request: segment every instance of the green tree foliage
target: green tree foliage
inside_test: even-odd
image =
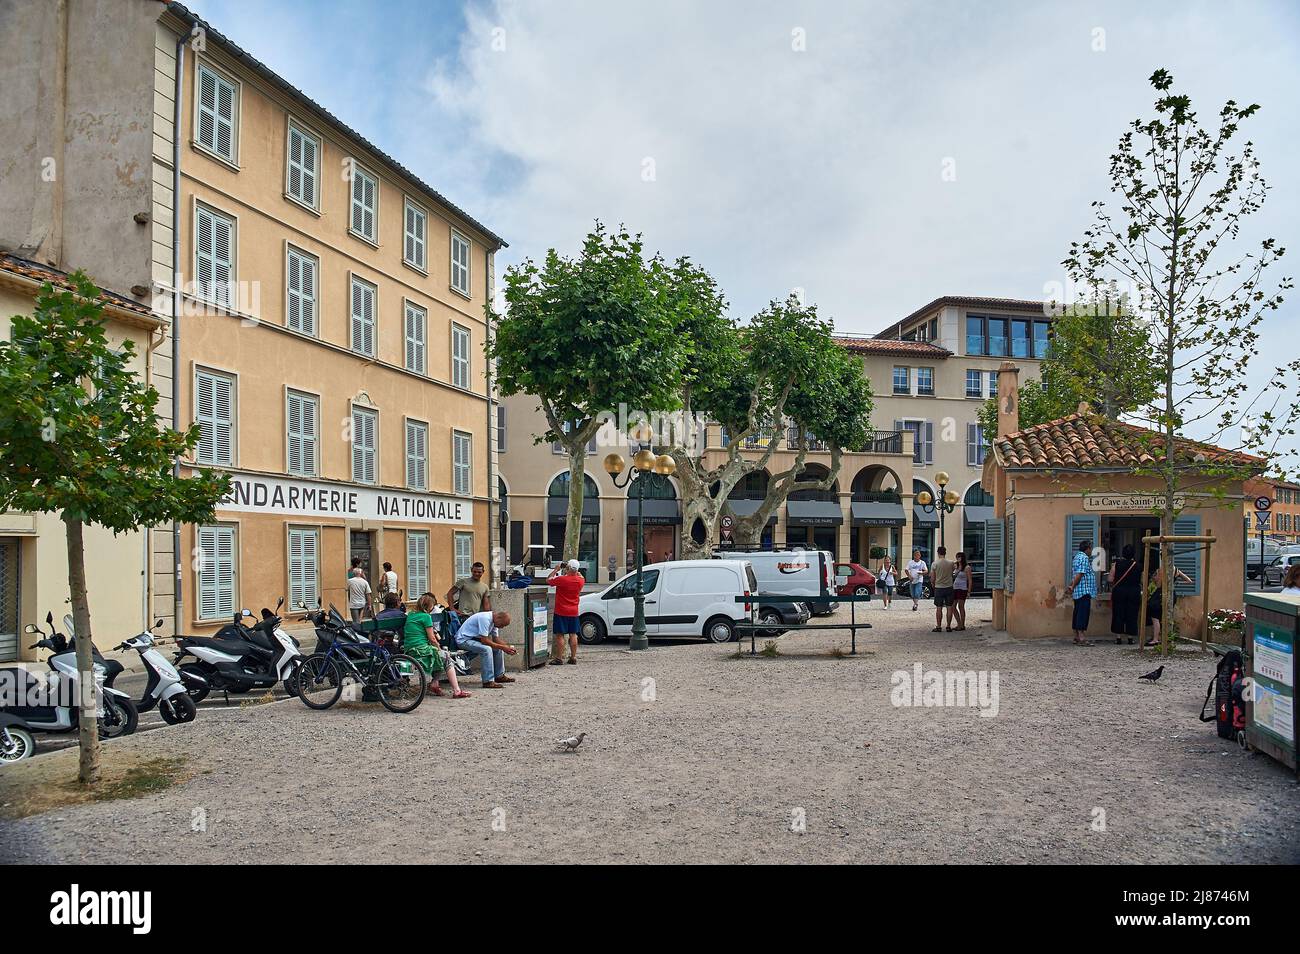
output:
[[[13,316],[9,340],[0,342],[0,476],[0,511],[60,512],[67,531],[69,578],[79,673],[91,672],[92,631],[84,568],[83,527],[90,523],[121,533],[174,521],[197,522],[212,519],[216,504],[229,490],[229,477],[206,472],[183,478],[174,473],[175,462],[193,448],[199,436],[197,425],[183,434],[156,426],[157,390],[144,386],[130,366],[136,352],[130,340],[115,348],[108,342],[100,292],[83,273],[74,274],[72,292],[45,285],[37,298],[32,316]],[[98,744],[94,714],[83,708],[80,714],[81,782],[92,783],[98,775]]]
[[[1145,323],[1116,290],[1110,287],[1089,299],[1067,307],[1054,319],[1050,349],[1040,368],[1040,380],[1028,382],[1020,387],[1019,426],[1030,427],[1075,413],[1081,403],[1087,402],[1093,410],[1115,420],[1139,410],[1155,399],[1158,385],[1158,369]],[[995,396],[981,406],[979,420],[984,433],[991,441],[997,432],[997,405]]]
[[[632,236],[622,227],[612,232],[598,222],[576,258],[566,258],[551,248],[539,266],[530,259],[507,270],[504,279],[505,315],[488,314],[495,328],[487,347],[489,358],[497,362],[497,384],[502,395],[527,394],[536,396],[550,428],[538,441],[559,441],[569,457],[569,498],[563,559],[577,558],[587,444],[596,435],[605,414],[619,414],[620,408],[648,414],[677,406],[678,380],[687,355],[673,331],[673,312],[660,296],[666,270],[661,262],[645,258],[641,236]]]

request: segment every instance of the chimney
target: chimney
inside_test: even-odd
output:
[[[997,372],[998,389],[997,398],[998,403],[997,436],[1002,437],[1019,430],[1018,382],[1019,368],[1010,361],[1003,361]]]

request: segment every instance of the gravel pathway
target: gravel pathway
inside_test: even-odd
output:
[[[836,656],[849,645],[846,631],[786,635],[775,658],[737,657],[735,647],[656,642],[646,653],[630,654],[619,644],[585,648],[580,664],[524,674],[512,687],[461,701],[431,698],[408,717],[361,705],[313,713],[295,701],[247,709],[203,712],[196,723],[122,740],[145,755],[191,754],[198,775],[167,792],[135,801],[92,804],[0,824],[0,861],[156,862],[159,837],[172,839],[188,862],[501,861],[556,862],[1300,862],[1300,784],[1276,763],[1225,742],[1196,718],[1214,662],[1191,654],[1173,658],[1156,686],[1136,681],[1156,663],[1109,643],[1076,649],[1066,641],[1015,642],[988,630],[989,601],[972,601],[968,633],[931,634],[926,610],[867,608],[874,630],[859,634],[859,656]],[[910,673],[917,662],[925,669],[998,672],[997,715],[985,718],[976,707],[897,707],[890,702],[894,671]],[[551,740],[581,730],[590,734],[577,754],[557,754]]]

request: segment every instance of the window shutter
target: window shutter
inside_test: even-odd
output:
[[[966,439],[967,447],[967,462],[968,466],[976,466],[976,442],[975,431],[976,425],[968,422],[966,426],[967,435]]]
[[[407,547],[407,565],[406,572],[408,588],[411,594],[420,594],[428,590],[428,533],[424,531],[408,531],[406,535]]]
[[[1080,544],[1085,540],[1091,540],[1095,549],[1099,541],[1099,518],[1094,516],[1078,515],[1067,515],[1066,522],[1066,554],[1064,582],[1067,586],[1073,578],[1074,572],[1072,567],[1074,554],[1079,551]]]
[[[215,150],[216,105],[217,94],[216,90],[217,80],[215,74],[200,66],[198,80],[199,110],[197,138],[200,144],[207,148]]]
[[[200,207],[196,212],[196,269],[195,278],[199,296],[211,299],[214,272],[213,253],[214,238],[213,233],[214,222],[213,217],[207,210]]]
[[[1007,594],[1013,594],[1015,590],[1015,565],[1016,521],[1015,514],[1013,513],[1006,517],[1005,552],[1005,590]]]
[[[288,255],[288,327],[306,334],[315,335],[315,315],[317,268],[316,260],[291,248]]]
[[[352,332],[352,351],[370,357],[375,357],[375,288],[354,277],[351,290]]]
[[[301,435],[302,403],[296,395],[289,393],[287,401],[288,432],[287,436],[288,452],[287,468],[289,473],[298,474],[303,473]]]
[[[926,421],[924,424],[925,463],[929,464],[933,463],[934,459],[933,426],[932,422]]]
[[[199,528],[198,533],[201,561],[198,577],[200,619],[216,619],[233,614],[234,604],[234,530],[230,527],[208,526]]]
[[[1179,596],[1201,594],[1202,578],[1201,543],[1174,544],[1173,558],[1174,566],[1192,580],[1191,584],[1179,581],[1175,585],[1175,594]],[[1173,534],[1183,536],[1201,536],[1202,518],[1198,515],[1194,516],[1178,516],[1173,523]]]
[[[216,128],[215,151],[224,157],[233,160],[234,96],[234,87],[218,78],[216,92]]]
[[[220,465],[233,465],[234,383],[232,378],[200,370],[196,375],[196,416],[201,429],[197,453],[199,462]]]
[[[314,398],[289,391],[288,398],[288,469],[290,473],[305,475],[314,475],[316,470],[316,429],[317,403]]]
[[[351,207],[351,221],[350,226],[353,231],[364,234],[364,211],[362,206],[364,194],[363,177],[354,167],[352,172]]]
[[[427,314],[423,309],[408,303],[405,310],[406,324],[405,334],[406,340],[406,367],[410,370],[423,374],[426,370],[425,349],[426,325]]]
[[[290,606],[295,608],[301,604],[314,608],[318,601],[318,538],[317,531],[313,529],[291,529],[289,533],[290,565],[289,571],[290,581]]]
[[[1001,518],[985,520],[985,549],[984,580],[987,587],[992,590],[1004,589],[1005,585],[1007,560],[1006,543],[1006,525]]]

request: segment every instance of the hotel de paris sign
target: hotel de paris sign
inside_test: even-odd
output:
[[[1131,512],[1151,513],[1164,508],[1165,499],[1163,495],[1151,493],[1130,494],[1126,493],[1095,493],[1083,495],[1083,507],[1084,511]],[[1186,498],[1180,494],[1174,498],[1174,510],[1185,509]]]
[[[473,524],[473,501],[462,498],[306,480],[277,478],[243,473],[233,473],[231,491],[217,506],[221,511],[272,514],[293,517],[328,517],[359,520],[385,520],[415,523],[469,525]]]

